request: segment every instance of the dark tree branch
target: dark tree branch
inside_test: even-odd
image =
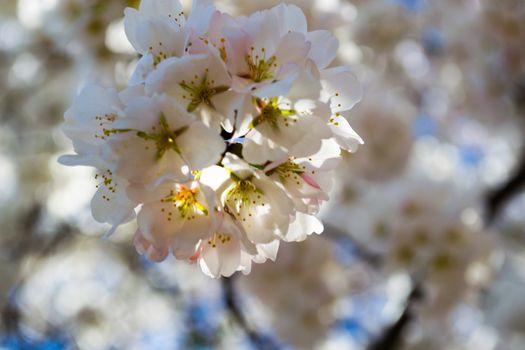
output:
[[[262,350],[278,350],[280,347],[275,344],[271,339],[260,334],[249,325],[239,304],[237,295],[234,284],[234,277],[222,278],[222,284],[226,306],[231,315],[239,327],[245,332],[255,349]]]
[[[414,305],[423,298],[423,293],[422,288],[419,284],[415,284],[407,299],[406,305],[404,311],[396,322],[384,330],[381,336],[374,341],[369,345],[368,350],[397,350],[401,348],[403,338],[403,334],[414,318]]]
[[[525,147],[522,151],[520,159],[514,172],[505,182],[489,193],[488,193],[486,201],[486,216],[487,224],[493,223],[498,217],[500,213],[504,208],[507,203],[525,187]],[[516,80],[512,85],[511,96],[520,115],[523,119],[525,116],[525,75],[522,74],[516,78]]]
[[[323,236],[326,237],[338,240],[342,240],[346,241],[351,242],[355,253],[359,258],[373,267],[379,267],[381,263],[381,258],[379,255],[369,251],[363,246],[356,241],[352,236],[340,229],[328,223],[324,222],[324,229]]]
[[[492,191],[487,195],[486,208],[486,216],[488,225],[496,220],[500,213],[504,208],[505,204],[507,203],[525,187],[525,150],[524,148],[518,166],[514,172],[505,183],[501,184],[499,187]]]

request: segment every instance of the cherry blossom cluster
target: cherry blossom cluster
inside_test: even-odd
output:
[[[334,171],[343,151],[355,151],[362,140],[353,130],[343,115],[360,100],[361,90],[349,67],[329,67],[336,56],[339,42],[326,30],[308,32],[304,13],[294,5],[282,5],[244,17],[234,18],[217,10],[211,3],[196,0],[188,18],[177,0],[143,0],[138,9],[127,8],[125,12],[125,28],[128,39],[141,56],[126,88],[122,91],[89,84],[79,94],[65,116],[64,132],[72,140],[76,154],[61,157],[62,164],[91,166],[97,168],[98,189],[91,203],[93,216],[98,221],[112,225],[111,233],[120,225],[136,218],[138,228],[134,241],[137,251],[154,261],[161,261],[171,253],[178,259],[198,263],[205,274],[213,277],[228,276],[239,270],[249,274],[252,262],[275,259],[280,241],[302,241],[311,233],[322,233],[323,225],[315,215],[328,197]]]
[[[479,212],[473,205],[476,194],[459,188],[453,181],[434,182],[420,175],[412,174],[405,179],[375,185],[354,195],[359,198],[352,203],[329,203],[331,207],[328,216],[330,221],[347,230],[352,238],[364,249],[382,260],[386,274],[405,273],[420,283],[425,294],[424,303],[420,306],[418,314],[423,319],[445,319],[458,303],[477,293],[491,279],[494,262],[496,241],[489,231],[481,227],[481,220]]]

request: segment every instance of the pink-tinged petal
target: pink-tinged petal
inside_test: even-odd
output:
[[[195,252],[192,256],[190,256],[188,260],[192,263],[193,263],[197,262],[200,258],[202,253],[202,245],[198,247]]]
[[[305,173],[304,173],[299,176],[306,182],[306,183],[313,187],[317,189],[321,189],[320,187],[314,179],[307,174]]]
[[[180,260],[184,260],[189,261],[191,257],[195,255],[199,249],[198,240],[194,237],[189,237],[176,235],[173,241],[171,246],[172,252],[174,257]]]
[[[135,234],[133,242],[137,252],[141,255],[144,255],[147,251],[149,247],[152,243],[150,242],[144,238],[144,237],[139,230]]]
[[[144,237],[140,231],[137,231],[134,238],[133,243],[137,251],[140,255],[144,255],[151,261],[159,262],[165,259],[169,253],[169,249],[165,247],[158,247]]]
[[[226,38],[225,48],[227,56],[227,60],[226,63],[228,67],[228,71],[234,76],[242,76],[248,74],[249,72],[245,57],[249,52],[252,43],[248,34],[239,28],[225,27],[224,30],[224,34]]]

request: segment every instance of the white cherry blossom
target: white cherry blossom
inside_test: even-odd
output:
[[[226,26],[223,30],[226,43],[225,48],[226,52],[228,69],[233,76],[233,89],[240,93],[249,93],[258,97],[268,97],[282,95],[288,91],[296,77],[310,49],[310,44],[306,39],[306,34],[301,32],[305,27],[306,21],[300,10],[293,5],[283,6],[278,8],[257,12],[248,17],[240,17],[237,21],[237,27]],[[282,21],[283,17],[293,18],[297,16],[301,17],[289,23]]]
[[[125,12],[125,33],[140,57],[126,89],[121,91],[88,85],[66,114],[64,132],[72,140],[76,154],[62,157],[63,164],[95,166],[100,184],[92,203],[93,217],[116,226],[135,217],[138,207],[137,226],[134,243],[138,252],[153,261],[162,261],[171,254],[177,259],[198,264],[205,275],[215,278],[229,276],[238,271],[248,274],[253,265],[276,260],[281,241],[302,241],[313,233],[323,233],[323,224],[317,216],[322,204],[329,199],[334,171],[344,150],[355,151],[362,142],[343,115],[360,99],[361,91],[349,67],[331,67],[338,50],[338,41],[327,31],[308,32],[306,17],[296,5],[281,5],[243,17],[234,17],[216,10],[211,1],[195,1],[187,18],[178,0],[143,0],[138,9],[128,8]]]
[[[255,243],[269,243],[285,234],[288,229],[290,217],[293,211],[293,204],[283,191],[268,178],[263,172],[251,167],[241,159],[232,154],[227,154],[223,162],[225,170],[231,174],[218,190],[220,201],[226,212],[231,213],[240,223],[247,233],[249,239]]]
[[[272,97],[257,100],[257,107],[243,146],[243,157],[248,161],[255,164],[262,164],[266,161],[272,161],[281,160],[287,157],[293,149],[296,156],[304,156],[316,153],[321,146],[321,140],[326,139],[332,136],[327,124],[330,113],[328,106],[318,101],[320,88],[320,83],[308,74],[303,74],[294,84],[286,97]]]
[[[280,164],[270,163],[266,169],[266,174],[282,187],[294,203],[296,210],[287,233],[283,239],[287,241],[303,241],[310,233],[315,233],[319,234],[323,232],[323,224],[315,215],[319,212],[321,204],[329,199],[328,193],[332,190],[332,175],[340,160],[340,149],[334,140],[323,140],[322,146],[317,153],[306,158],[297,158],[293,157]]]
[[[139,190],[132,194],[142,198],[145,202],[138,215],[138,225],[142,238],[148,241],[160,257],[165,257],[170,249],[176,258],[189,259],[196,253],[199,241],[203,238],[208,237],[214,226],[214,218],[213,214],[214,202],[213,193],[210,189],[196,181],[185,184],[173,184],[167,183],[160,186],[153,191],[147,191],[143,193]]]
[[[202,240],[198,253],[198,261],[204,273],[215,278],[222,276],[228,277],[237,271],[241,271],[245,274],[251,272],[251,256],[257,253],[256,246],[248,240],[246,232],[240,224],[230,214],[223,212],[215,212],[216,220],[216,226],[210,236]]]
[[[126,109],[126,116],[114,124],[114,128],[107,132],[111,134],[109,143],[114,153],[118,155],[117,173],[133,183],[155,186],[167,180],[179,181],[183,182],[189,180],[191,171],[200,170],[217,162],[225,148],[225,144],[220,137],[190,114],[178,104],[163,96],[148,97],[144,96],[136,99],[129,104]]]
[[[63,156],[58,160],[63,164],[73,166],[77,165],[90,166],[97,169],[95,177],[98,183],[96,192],[91,203],[93,217],[99,222],[112,224],[112,228],[108,234],[112,233],[119,225],[134,218],[135,214],[134,209],[137,203],[127,199],[126,192],[128,184],[127,180],[114,174],[116,166],[114,157],[102,157],[107,151],[105,145],[107,131],[119,116],[123,114],[123,100],[127,94],[133,94],[129,91],[124,91],[120,97],[116,90],[95,85],[87,85],[76,98],[72,106],[65,114],[66,122],[63,127],[64,133],[72,139],[76,154]]]
[[[186,108],[187,112],[197,112],[205,124],[215,129],[220,129],[221,125],[231,131],[233,126],[236,104],[239,100],[239,96],[230,91],[232,81],[218,53],[212,50],[208,50],[207,54],[190,55],[178,58],[170,58],[162,62],[148,77],[146,84],[146,90],[150,93],[164,93],[173,98]]]

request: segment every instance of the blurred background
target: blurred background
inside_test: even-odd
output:
[[[56,162],[59,155],[71,151],[71,144],[60,131],[63,114],[82,85],[90,81],[123,87],[137,58],[124,35],[122,19],[124,7],[138,6],[139,0],[0,0],[0,349],[368,349],[372,350],[413,349],[525,350],[525,195],[521,192],[525,177],[524,129],[525,115],[525,2],[521,0],[291,0],[307,14],[310,29],[329,29],[340,39],[339,63],[350,65],[363,84],[366,97],[347,117],[366,142],[356,154],[345,154],[330,201],[322,211],[325,233],[296,244],[282,245],[276,262],[255,266],[250,275],[218,280],[207,279],[197,267],[170,259],[156,265],[137,255],[131,243],[134,228],[131,223],[107,240],[100,238],[108,228],[92,220],[89,207],[95,187],[92,169],[63,167]],[[278,5],[276,0],[215,0],[217,7],[235,16]]]

